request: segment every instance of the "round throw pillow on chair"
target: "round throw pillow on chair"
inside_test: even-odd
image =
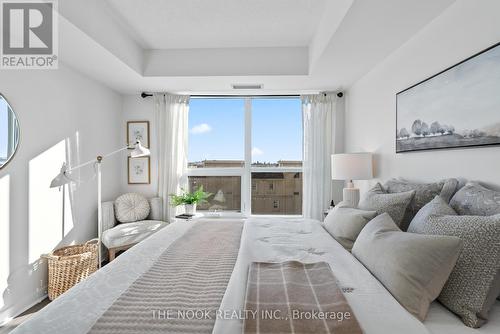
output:
[[[128,193],[124,194],[117,198],[114,204],[115,208],[115,212],[116,218],[119,222],[124,223],[134,222],[146,219],[148,217],[150,210],[150,206],[148,200],[143,196],[139,194],[135,193]]]

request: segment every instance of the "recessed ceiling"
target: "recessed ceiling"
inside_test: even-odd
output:
[[[59,2],[59,35],[60,61],[90,76],[123,93],[135,93],[143,91],[167,91],[175,93],[214,94],[235,93],[232,84],[262,84],[264,89],[243,93],[248,94],[300,94],[346,89],[445,11],[451,11],[461,3],[454,0],[417,1],[413,0],[209,0],[73,0]]]
[[[263,47],[287,47],[308,46],[314,36],[325,6],[325,0],[171,0],[167,1],[163,0],[106,0],[126,29],[131,31],[138,43],[145,49],[175,49],[208,48]]]

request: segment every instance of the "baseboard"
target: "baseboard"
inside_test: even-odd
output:
[[[31,308],[42,301],[47,298],[48,295],[46,293],[42,295],[37,294],[33,296],[33,300],[31,297],[31,301],[27,301],[24,305],[24,306],[17,307],[14,305],[11,307],[5,310],[4,313],[11,313],[15,315],[10,316],[7,318],[3,319],[0,323],[0,327],[4,326],[5,325],[13,319]]]

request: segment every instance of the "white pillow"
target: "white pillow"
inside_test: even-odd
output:
[[[323,224],[325,229],[345,248],[350,251],[357,237],[366,224],[377,215],[376,211],[368,211],[340,206],[338,206],[331,210],[325,219]]]
[[[148,200],[143,196],[139,194],[135,193],[127,193],[117,198],[114,204],[116,218],[119,222],[124,223],[134,222],[138,221],[143,220],[148,217],[150,210],[150,206]]]

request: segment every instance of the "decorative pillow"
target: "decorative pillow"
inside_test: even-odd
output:
[[[434,183],[418,183],[412,182],[402,179],[391,179],[384,184],[384,188],[389,193],[397,193],[414,190],[416,191],[415,196],[409,205],[405,213],[401,227],[405,231],[413,218],[422,207],[438,195],[439,195],[448,203],[456,191],[458,184],[458,180],[454,179],[449,179]]]
[[[425,235],[402,232],[396,225],[388,214],[382,214],[368,223],[359,235],[353,246],[352,253],[387,289],[397,300],[404,307],[421,321],[425,319],[430,304],[439,294],[454,266],[461,248],[461,240],[456,237]]]
[[[449,203],[451,199],[457,191],[459,186],[459,180],[458,180],[454,178],[449,178],[451,179],[447,179],[443,180],[444,184],[442,189],[440,195],[447,203]]]
[[[395,223],[399,226],[401,225],[406,209],[411,201],[415,194],[415,190],[406,192],[388,194],[379,182],[371,190],[367,192],[365,196],[359,205],[359,209],[366,210],[372,210],[377,211],[378,214],[387,213],[391,216]]]
[[[343,201],[339,202],[336,206],[335,204],[335,208],[353,208],[350,203],[345,201]]]
[[[331,210],[325,219],[323,225],[326,230],[346,249],[350,251],[358,235],[368,222],[376,216],[376,211],[366,211],[352,208],[342,207],[336,207],[335,209]]]
[[[148,200],[143,196],[139,194],[135,193],[128,193],[122,195],[116,199],[114,204],[115,208],[115,212],[116,218],[119,222],[124,223],[134,222],[146,219],[148,217],[150,210],[150,206]]]
[[[419,233],[425,221],[427,221],[431,215],[458,215],[449,204],[438,195],[436,197],[422,208],[420,209],[411,222],[408,229],[408,232]]]
[[[487,321],[487,314],[500,292],[500,215],[486,217],[482,216],[431,216],[421,227],[421,233],[437,235],[456,236],[463,240],[464,246],[455,266],[438,299],[443,304],[449,309],[461,317],[464,324],[470,327],[479,327]]]
[[[500,213],[500,192],[494,191],[486,188],[477,183],[469,182],[454,195],[450,202],[451,207],[457,211],[461,215],[491,216]]]

